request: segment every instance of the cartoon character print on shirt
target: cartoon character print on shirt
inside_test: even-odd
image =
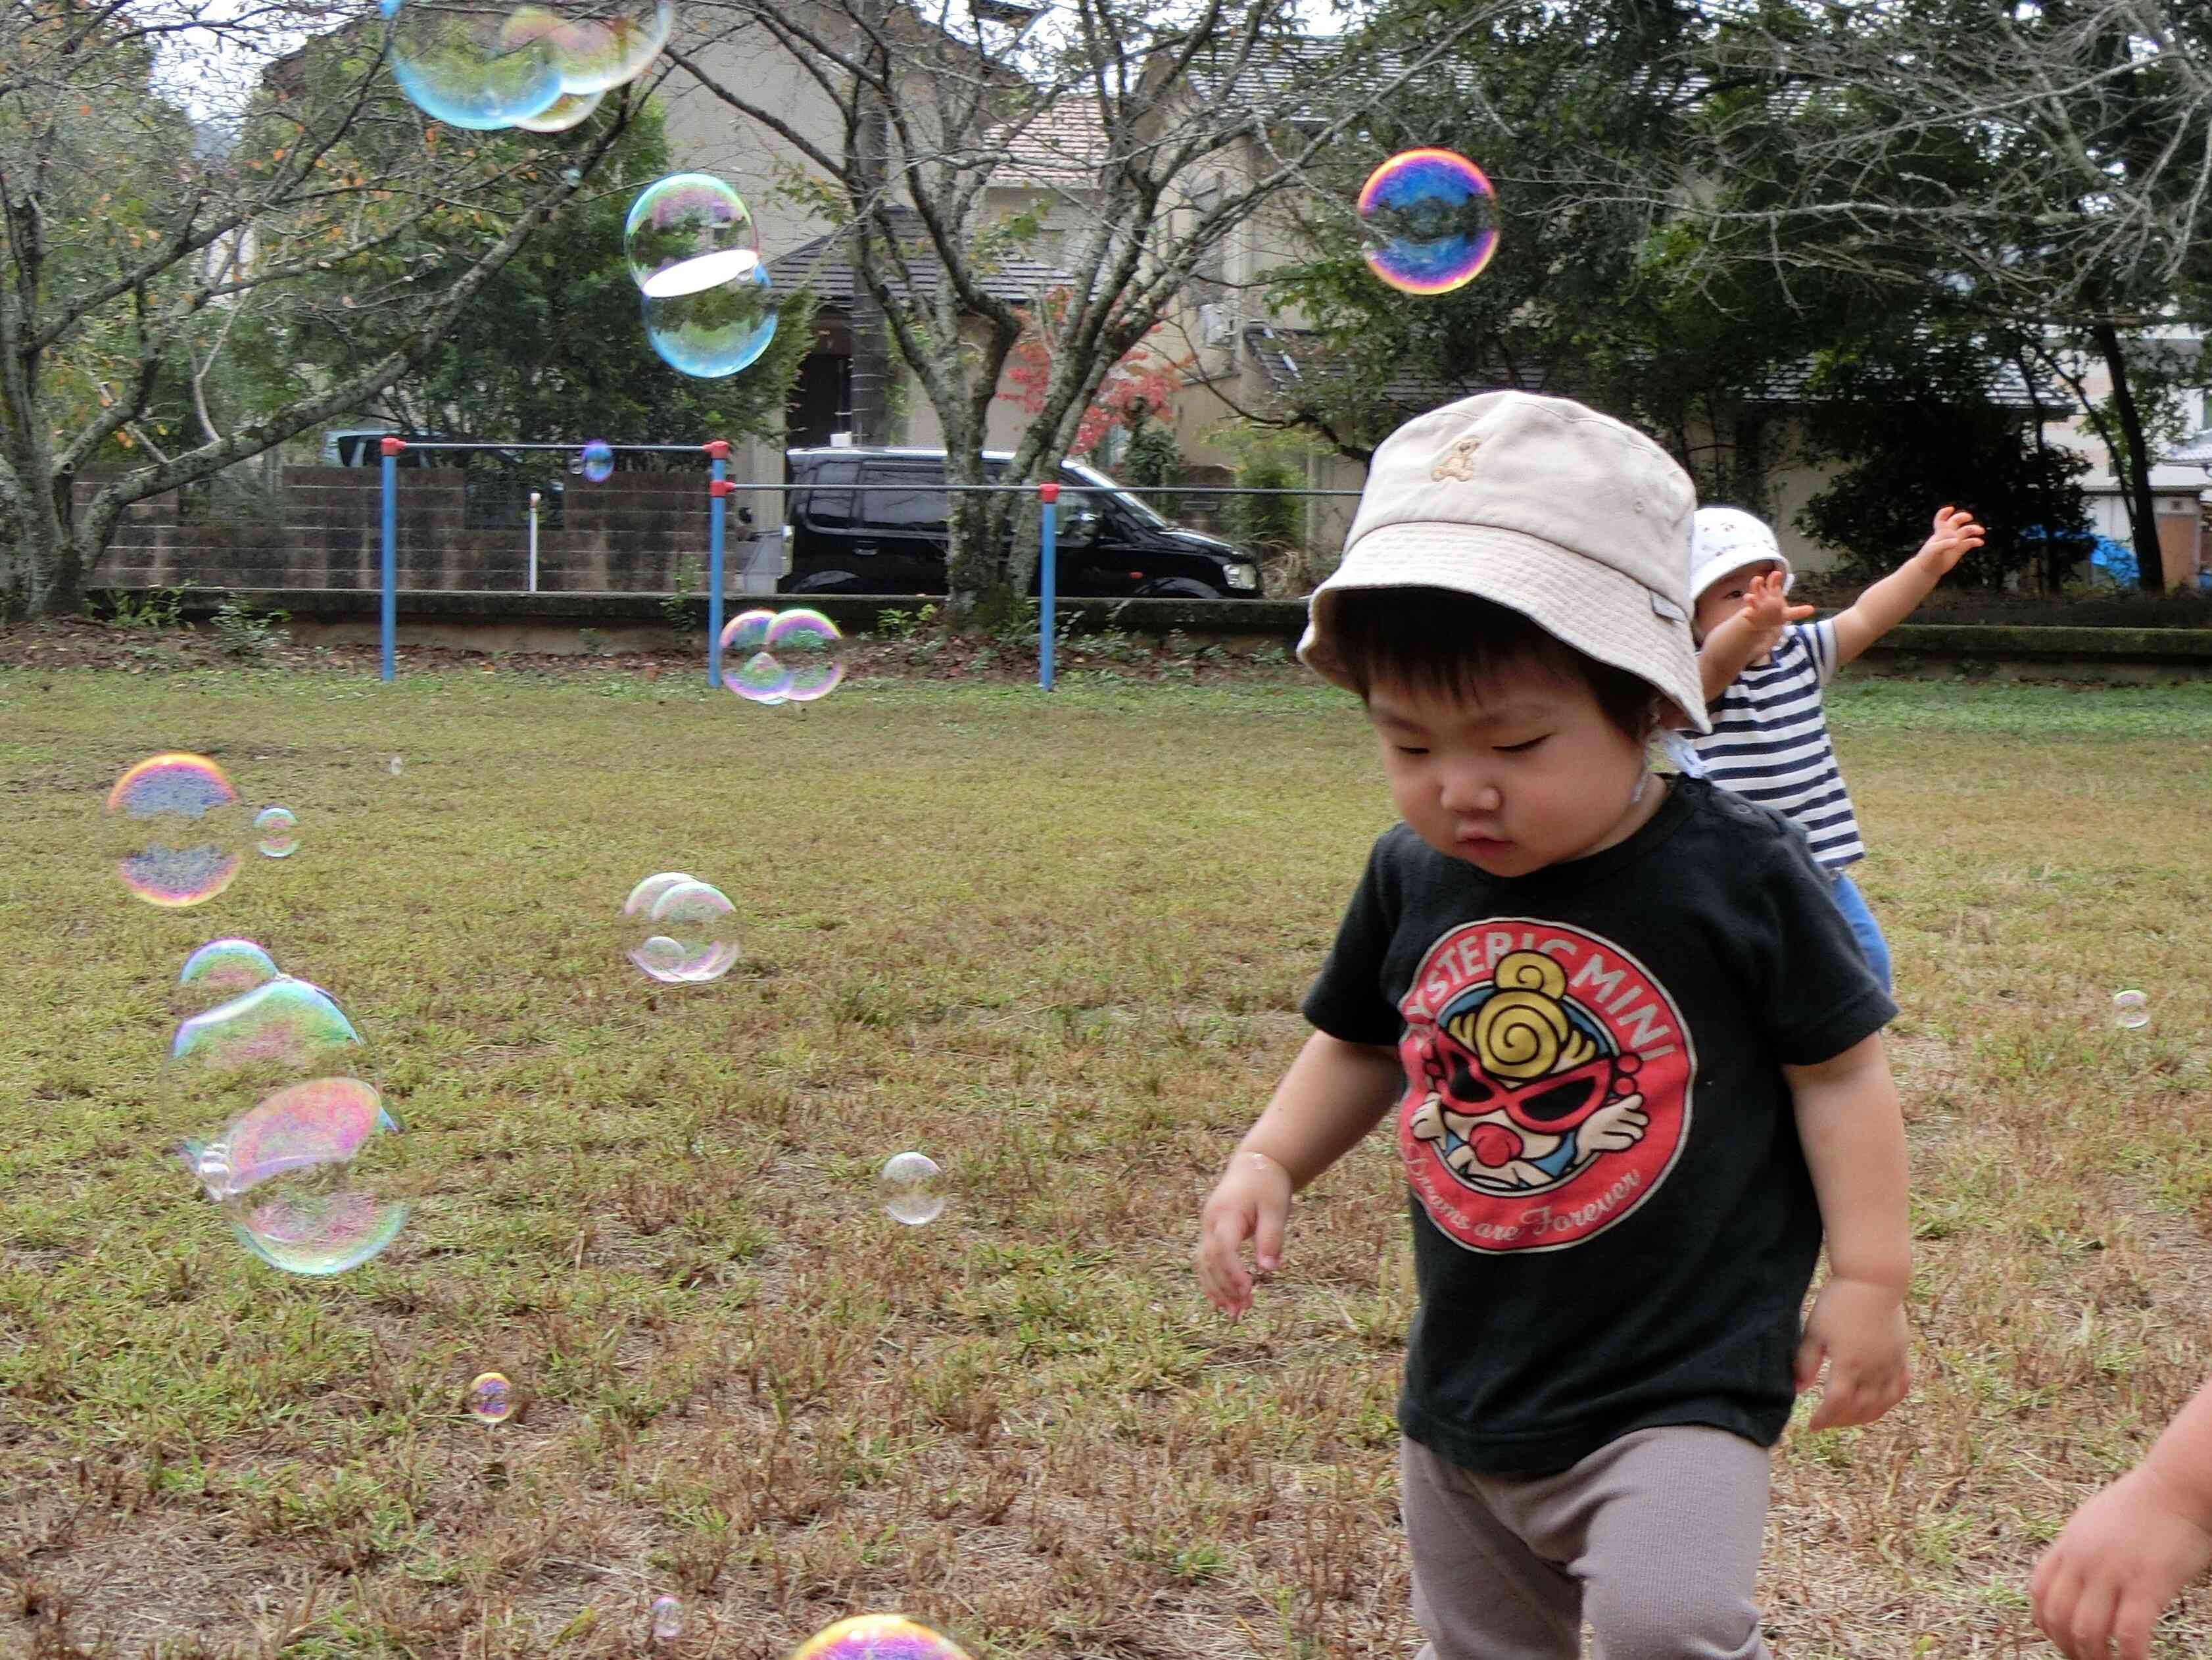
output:
[[[1409,1086],[1400,1111],[1400,1148],[1416,1195],[1432,1222],[1458,1244],[1483,1252],[1555,1249],[1578,1243],[1621,1220],[1656,1191],[1674,1164],[1690,1127],[1692,1054],[1674,1002],[1633,958],[1602,938],[1534,919],[1495,919],[1457,927],[1432,945],[1401,1006],[1407,1024],[1400,1048]]]

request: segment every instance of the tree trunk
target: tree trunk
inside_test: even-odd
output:
[[[890,442],[888,380],[891,364],[887,322],[873,293],[855,272],[850,312],[852,429],[855,443],[866,447]],[[863,86],[856,89],[860,116],[854,147],[856,165],[854,194],[862,202],[872,202],[884,191],[890,113],[872,88]],[[855,234],[868,234],[865,215],[855,227]]]
[[[2101,320],[2093,326],[2093,336],[2112,377],[2113,405],[2121,426],[2124,454],[2112,458],[2124,465],[2125,476],[2120,480],[2136,554],[2139,587],[2153,593],[2164,592],[2163,560],[2157,533],[2155,507],[2149,478],[2150,459],[2140,414],[2133,398],[2122,344],[2115,325]]]

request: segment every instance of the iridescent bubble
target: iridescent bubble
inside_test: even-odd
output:
[[[603,441],[592,440],[583,445],[580,455],[581,474],[586,480],[594,483],[605,482],[611,477],[614,468],[614,455],[611,447]]]
[[[666,297],[646,297],[641,306],[647,341],[670,367],[694,378],[719,379],[739,373],[759,359],[774,338],[779,319],[769,277],[764,265],[755,265],[748,272],[721,286]]]
[[[305,980],[282,975],[181,1023],[172,1040],[169,1061],[205,1069],[216,1081],[206,1087],[231,1087],[220,1080],[228,1074],[329,1070],[332,1053],[361,1045],[358,1031],[329,994]]]
[[[825,696],[841,683],[845,674],[846,641],[834,623],[817,611],[801,607],[779,614],[769,630],[766,646],[789,680],[783,696],[793,702],[810,702]]]
[[[633,277],[647,299],[678,296],[723,287],[760,268],[757,238],[750,209],[733,187],[711,174],[688,173],[667,176],[646,187],[634,201],[625,223],[624,248]]]
[[[165,909],[186,907],[216,897],[230,885],[242,861],[243,826],[237,794],[216,763],[203,756],[174,752],[149,757],[121,774],[106,798],[107,824],[118,875],[133,895]]]
[[[2146,1027],[2150,1022],[2151,1018],[2146,994],[2141,990],[2125,989],[2115,994],[2112,999],[2116,1022],[2122,1029],[2138,1030]]]
[[[669,40],[675,16],[673,0],[562,0],[558,7],[559,23],[550,38],[564,92],[574,94],[598,94],[630,81],[647,68]]]
[[[878,1175],[878,1191],[884,1208],[893,1219],[907,1225],[921,1225],[935,1219],[945,1207],[945,1197],[937,1186],[941,1170],[929,1157],[916,1152],[902,1152],[888,1159]]]
[[[199,1012],[241,995],[277,977],[280,972],[271,955],[256,942],[237,937],[212,940],[195,950],[185,960],[178,980],[179,1001],[183,1008]]]
[[[927,1627],[903,1616],[877,1614],[844,1620],[822,1631],[794,1651],[790,1660],[970,1660],[963,1649]]]
[[[662,1595],[653,1601],[650,1608],[651,1635],[656,1642],[672,1642],[682,1636],[684,1627],[684,1610],[680,1600],[671,1595]]]
[[[1363,252],[1370,269],[1388,285],[1411,295],[1438,295],[1457,289],[1483,271],[1496,249],[1498,223],[1495,195],[1488,178],[1472,162],[1449,149],[1425,149],[1401,153],[1382,164],[1368,179],[1358,197],[1357,210],[1363,227]]]
[[[567,131],[582,124],[597,110],[605,94],[595,92],[583,94],[564,93],[538,114],[517,119],[512,125],[519,130],[543,135]]]
[[[742,954],[734,939],[733,906],[718,889],[681,873],[665,873],[641,881],[625,901],[623,915],[629,928],[644,930],[645,939],[625,951],[631,963],[651,977],[666,983],[704,982],[724,976]]]
[[[298,848],[296,816],[283,806],[272,806],[264,809],[254,818],[253,824],[258,851],[264,856],[279,859],[288,857]]]
[[[469,1384],[465,1397],[466,1409],[479,1420],[488,1425],[495,1425],[504,1422],[512,1414],[514,1403],[509,1380],[501,1372],[489,1371],[477,1375]]]
[[[560,21],[540,6],[509,7],[481,0],[407,0],[395,6],[385,0],[385,14],[391,22],[389,60],[395,82],[424,114],[458,127],[481,131],[501,128],[546,112],[563,93],[562,72],[550,39]]]

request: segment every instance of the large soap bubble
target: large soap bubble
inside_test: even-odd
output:
[[[181,969],[173,1000],[180,1014],[197,1013],[241,995],[278,976],[279,970],[271,954],[256,942],[240,938],[225,938],[210,941],[191,952]]]
[[[543,111],[534,115],[517,119],[512,125],[519,130],[542,134],[566,131],[580,125],[597,110],[604,94],[592,93],[585,94],[562,94]]]
[[[842,1620],[822,1631],[794,1651],[790,1660],[970,1660],[963,1648],[924,1625],[901,1615],[863,1615]]]
[[[215,897],[229,886],[242,862],[248,824],[236,791],[215,762],[203,756],[171,751],[141,761],[118,777],[106,800],[109,850],[119,878],[131,893],[164,909],[187,907]]]
[[[1425,149],[1404,152],[1382,163],[1367,179],[1357,201],[1366,261],[1378,278],[1405,293],[1428,295],[1449,292],[1470,281],[1485,269],[1495,251],[1498,236],[1497,203],[1490,180],[1473,162],[1449,150]]]
[[[549,37],[561,72],[562,90],[568,94],[598,94],[629,82],[642,72],[665,46],[674,24],[674,0],[564,0],[555,9],[558,21]]]
[[[625,222],[624,247],[631,274],[647,299],[663,299],[718,289],[757,269],[760,264],[757,234],[749,208],[733,187],[711,174],[688,173],[667,176],[646,187],[635,199]]]
[[[773,340],[777,326],[775,303],[766,267],[756,264],[744,275],[720,287],[665,297],[647,296],[643,302],[643,319],[648,342],[666,363],[684,374],[704,379],[723,378],[738,373],[757,361]]]
[[[642,972],[664,983],[702,982],[716,979],[727,972],[741,954],[735,939],[734,906],[719,890],[684,873],[669,872],[646,878],[632,890],[623,908],[626,955]]]

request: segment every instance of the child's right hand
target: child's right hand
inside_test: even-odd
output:
[[[1239,1151],[1203,1205],[1195,1264],[1201,1287],[1210,1302],[1235,1320],[1250,1309],[1255,1279],[1242,1261],[1242,1246],[1251,1240],[1257,1272],[1269,1274],[1279,1265],[1292,1190],[1291,1177],[1280,1164],[1265,1154]]]
[[[2036,1566],[2029,1584],[2034,1621],[2069,1660],[2109,1660],[2115,1642],[2121,1660],[2148,1660],[2152,1629],[2160,1612],[2185,1586],[2212,1564],[2212,1535],[2152,1469],[2140,1466],[2082,1505]]]
[[[1760,643],[1759,655],[1763,655],[1778,643],[1787,623],[1802,621],[1814,615],[1816,607],[1808,605],[1789,605],[1786,597],[1786,579],[1780,571],[1771,571],[1753,578],[1747,588],[1741,618],[1754,630]]]

